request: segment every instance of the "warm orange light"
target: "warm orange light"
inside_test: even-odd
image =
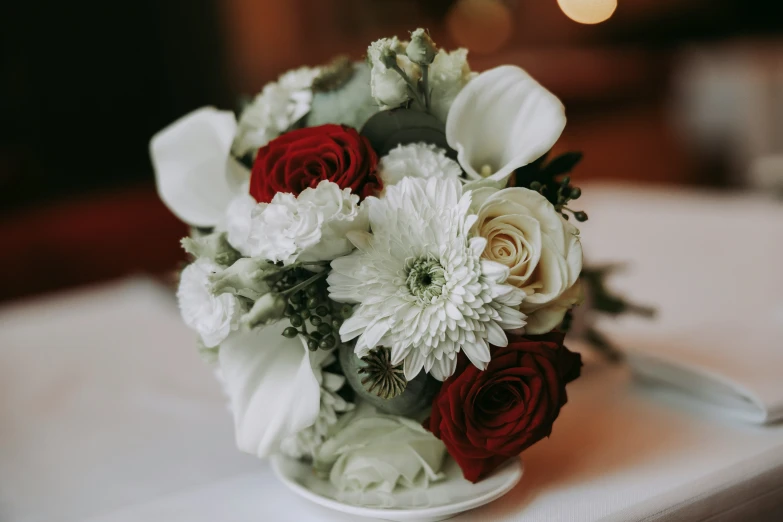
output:
[[[617,0],[557,0],[560,7],[567,16],[578,23],[587,24],[596,24],[604,21],[611,17],[617,6]]]
[[[513,18],[508,6],[502,0],[460,0],[449,10],[446,21],[450,32],[457,44],[470,49],[471,53],[486,54],[495,52],[502,48],[512,36],[513,30]]]

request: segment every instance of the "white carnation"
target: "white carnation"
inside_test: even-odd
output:
[[[399,145],[393,149],[385,156],[380,159],[379,166],[379,172],[385,187],[394,185],[406,177],[425,178],[435,177],[440,179],[453,178],[459,178],[463,172],[457,162],[447,157],[445,150],[439,148],[433,144],[422,143]]]
[[[289,193],[277,193],[269,204],[255,202],[249,194],[238,197],[229,205],[226,218],[227,241],[242,254],[249,257],[262,257],[271,261],[291,264],[297,261],[326,261],[349,253],[354,249],[346,235],[351,230],[359,231],[368,229],[367,215],[359,206],[359,197],[346,188],[341,190],[337,184],[324,180],[315,188],[307,188],[297,196]]]
[[[204,345],[209,348],[219,345],[229,334],[232,330],[237,328],[241,311],[241,307],[236,297],[228,293],[216,296],[211,293],[209,276],[214,273],[220,272],[222,268],[210,260],[202,258],[187,266],[182,272],[177,295],[182,316],[186,325],[198,332]]]
[[[288,72],[279,77],[278,82],[270,82],[263,89],[243,111],[240,117],[232,149],[233,154],[240,157],[256,151],[287,130],[309,111],[312,98],[311,86],[314,79],[319,73],[319,69],[303,67]]]

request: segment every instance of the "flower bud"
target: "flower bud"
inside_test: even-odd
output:
[[[181,244],[184,250],[196,258],[207,258],[212,260],[219,265],[228,266],[241,257],[238,251],[233,248],[228,242],[225,233],[218,232],[194,237],[186,237],[181,240]]]
[[[395,51],[387,47],[380,52],[379,58],[379,62],[383,64],[386,67],[390,69],[397,67],[397,56]]]
[[[210,275],[211,288],[212,294],[219,295],[225,293],[230,293],[252,299],[257,299],[271,290],[270,283],[280,277],[281,271],[279,267],[265,260],[250,258],[240,258],[229,267],[220,272]]]
[[[280,294],[270,292],[262,296],[255,303],[249,312],[242,316],[242,323],[249,328],[271,324],[282,318],[284,314],[287,303],[287,299]]]
[[[437,52],[436,45],[424,29],[420,28],[411,33],[411,39],[406,49],[406,54],[411,61],[420,65],[429,65],[433,62]]]

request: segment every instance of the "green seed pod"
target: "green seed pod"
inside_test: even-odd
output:
[[[311,339],[307,341],[307,346],[310,351],[316,351],[319,347],[319,343],[317,340]]]
[[[329,309],[326,305],[321,305],[316,308],[316,313],[320,316],[325,316],[329,314]]]
[[[415,379],[408,381],[403,393],[390,399],[385,399],[375,394],[377,390],[369,391],[372,384],[371,380],[362,383],[369,376],[359,372],[368,365],[354,353],[352,346],[343,344],[339,349],[339,359],[348,383],[358,396],[385,413],[402,416],[414,417],[432,405],[433,398],[442,384],[422,371]]]
[[[293,338],[297,336],[299,332],[296,328],[292,327],[289,327],[285,328],[282,334],[285,337],[289,338]]]
[[[310,317],[310,323],[314,326],[318,327],[323,322],[322,318],[316,315],[314,315]]]
[[[319,306],[320,302],[320,300],[316,297],[309,297],[307,301],[307,308],[311,309],[315,309]]]
[[[322,323],[317,326],[319,332],[325,335],[332,333],[332,328],[329,324],[323,323]]]
[[[303,318],[299,315],[294,315],[289,318],[291,325],[298,328],[302,326],[304,322]]]

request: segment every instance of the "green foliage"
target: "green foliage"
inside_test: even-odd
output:
[[[448,145],[445,133],[445,125],[437,118],[430,114],[412,109],[400,108],[379,112],[370,118],[363,127],[361,132],[370,142],[374,150],[382,157],[398,145],[419,142],[431,143],[446,150],[449,157],[456,158],[456,154]]]
[[[548,153],[529,164],[516,170],[509,185],[526,188],[540,192],[567,220],[572,214],[577,221],[583,222],[589,218],[584,211],[573,210],[567,206],[572,200],[578,199],[581,195],[581,188],[571,185],[571,179],[568,175],[581,160],[583,156],[581,152],[566,152],[548,161]]]

